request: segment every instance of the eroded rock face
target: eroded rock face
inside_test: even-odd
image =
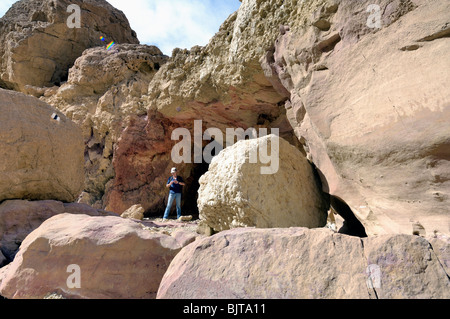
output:
[[[368,234],[395,233],[413,233],[413,223],[419,222],[429,235],[436,231],[448,234],[450,230],[448,203],[450,192],[450,144],[450,92],[445,85],[450,81],[448,52],[450,48],[449,16],[441,13],[450,11],[449,1],[397,1],[385,0],[379,2],[380,29],[373,25],[378,11],[369,10],[370,1],[322,1],[313,14],[305,16],[305,25],[289,21],[289,28],[280,34],[273,47],[261,61],[267,76],[279,91],[289,92],[289,99],[286,103],[287,115],[298,139],[302,142],[309,157],[320,170],[325,191],[345,201],[364,225]]]
[[[16,92],[0,89],[0,194],[0,202],[7,199],[45,200],[50,199],[68,202],[74,201],[81,192],[84,186],[83,169],[83,161],[84,145],[80,129],[70,120],[49,105],[33,97]]]
[[[385,235],[362,239],[355,237],[334,233],[327,229],[286,228],[280,229],[263,229],[240,228],[222,232],[211,237],[202,239],[186,247],[175,257],[162,280],[157,297],[161,299],[215,299],[313,299],[328,298],[335,299],[436,298],[447,299],[450,294],[450,282],[447,274],[429,242],[422,237],[407,235]]]
[[[107,182],[114,177],[114,170],[112,164],[112,159],[115,145],[127,123],[129,116],[137,116],[146,114],[146,107],[140,100],[142,95],[147,92],[148,84],[156,72],[168,59],[159,49],[153,46],[130,44],[119,44],[108,50],[104,47],[99,47],[86,50],[75,62],[74,66],[70,69],[68,82],[60,87],[53,95],[48,91],[48,96],[41,98],[59,109],[76,123],[82,127],[83,135],[86,145],[85,151],[86,191],[92,195],[92,199],[88,204],[94,204],[97,200],[101,200],[105,190]]]
[[[145,230],[142,224],[118,217],[91,217],[84,215],[61,214],[46,221],[26,238],[14,260],[1,274],[0,294],[8,298],[26,298],[41,299],[53,293],[69,298],[116,299],[154,298],[163,275],[173,258],[181,247],[175,238]],[[71,277],[77,270],[80,275],[79,288],[74,288],[72,284],[78,284],[75,277]],[[71,265],[76,265],[76,268],[67,268]]]
[[[280,129],[280,135],[293,144],[299,143],[294,137],[283,107],[286,96],[280,95],[266,78],[259,62],[260,57],[276,38],[279,27],[278,19],[291,18],[296,21],[300,18],[295,12],[273,11],[270,5],[256,1],[243,1],[241,8],[224,22],[219,31],[205,47],[194,47],[189,50],[176,49],[168,61],[150,81],[147,95],[142,97],[142,101],[149,111],[147,117],[142,117],[130,123],[124,131],[113,160],[116,176],[105,196],[104,205],[109,209],[120,213],[138,200],[148,212],[156,212],[163,213],[164,199],[167,195],[165,185],[170,167],[177,166],[171,159],[170,152],[176,141],[172,141],[170,134],[176,127],[187,128],[193,137],[194,120],[202,120],[204,131],[208,128],[219,128],[225,136],[226,128],[243,128],[276,127]],[[193,181],[199,177],[196,172],[208,167],[203,162],[201,166],[184,163],[181,167],[185,179],[191,177]],[[189,198],[194,203],[195,192]],[[259,12],[268,18],[262,20]],[[159,138],[155,132],[162,134]]]
[[[177,165],[178,175],[183,177],[189,186],[193,181],[190,177],[193,164],[185,164],[175,165],[171,160],[171,150],[177,141],[171,141],[171,133],[178,127],[193,127],[191,122],[173,122],[157,112],[149,112],[148,116],[130,118],[129,126],[123,131],[115,149],[113,162],[115,173],[115,177],[107,191],[104,201],[107,210],[121,213],[137,202],[141,204],[147,214],[162,214],[165,208],[168,191],[166,184],[172,167]]]
[[[275,135],[267,136],[238,142],[232,146],[225,149],[214,158],[207,173],[200,178],[200,184],[198,202],[200,218],[216,231],[220,231],[237,227],[256,227],[265,228],[302,226],[311,228],[324,226],[326,222],[327,212],[329,204],[321,190],[320,182],[315,176],[311,165],[300,151],[283,139]],[[270,154],[268,163],[262,163],[262,159],[266,161],[263,154]]]
[[[58,85],[67,80],[68,70],[85,49],[92,47],[105,45],[99,37],[104,36],[106,41],[114,41],[118,43],[139,43],[135,33],[130,27],[127,19],[121,11],[116,9],[105,0],[91,0],[87,1],[75,0],[31,0],[24,0],[16,2],[0,21],[0,41],[2,45],[0,49],[0,87],[16,90],[32,94],[42,95],[40,88]],[[80,7],[80,28],[70,28],[67,23],[75,21],[71,16],[75,11],[68,9],[69,5],[76,5]]]

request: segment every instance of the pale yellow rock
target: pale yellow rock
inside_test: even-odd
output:
[[[131,29],[127,19],[121,11],[116,9],[104,0],[93,0],[88,2],[77,0],[24,0],[16,2],[0,20],[0,57],[0,87],[12,89],[38,96],[43,95],[42,87],[50,87],[54,85],[59,85],[67,80],[68,70],[85,49],[106,44],[100,40],[101,35],[108,41],[114,41],[118,43],[139,43],[135,32]],[[73,5],[80,7],[80,13],[78,17],[74,16]],[[80,23],[79,27],[69,24],[78,18]]]
[[[139,204],[135,205],[134,205],[127,210],[123,213],[121,215],[122,218],[128,218],[140,220],[143,220],[144,216],[145,209]]]
[[[311,228],[325,226],[328,206],[317,179],[314,175],[311,165],[299,150],[281,138],[274,135],[269,135],[258,139],[239,141],[234,145],[223,150],[213,159],[208,171],[199,180],[200,185],[197,202],[201,219],[216,231],[239,227],[258,227],[262,228],[302,226]],[[264,149],[274,156],[270,164],[263,164],[259,156],[255,162],[251,162],[252,154],[259,154]],[[262,174],[262,169],[272,166],[274,173],[268,174]]]
[[[80,128],[62,114],[49,105],[33,97],[16,92],[0,89],[0,202],[7,199],[18,199],[41,200],[51,199],[69,202],[74,201],[84,188],[83,163],[84,145]]]

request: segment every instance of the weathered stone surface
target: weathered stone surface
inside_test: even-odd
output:
[[[448,263],[448,260],[442,259],[440,254],[437,254],[433,246],[425,239],[419,236],[403,235],[381,235],[379,236],[373,236],[363,239],[364,253],[367,259],[367,264],[379,266],[380,274],[380,288],[374,288],[378,299],[396,299],[405,298],[432,299],[437,298],[448,299],[450,295],[450,287],[449,274],[443,264]],[[373,281],[374,286],[377,283]]]
[[[298,143],[294,137],[283,107],[286,97],[279,94],[266,78],[259,62],[260,57],[276,38],[278,31],[279,19],[292,18],[296,21],[301,18],[296,13],[276,12],[263,2],[253,1],[243,1],[241,8],[224,22],[219,31],[205,47],[194,47],[189,50],[176,49],[169,60],[152,79],[148,87],[148,94],[142,97],[142,102],[149,110],[147,116],[132,121],[124,131],[114,157],[115,178],[106,194],[104,204],[110,210],[120,213],[136,202],[140,202],[147,212],[162,214],[165,206],[164,199],[167,195],[165,184],[170,167],[179,166],[172,162],[170,153],[174,143],[170,138],[171,131],[179,127],[188,129],[193,137],[193,121],[202,119],[204,128],[219,128],[225,134],[226,128],[273,127],[280,128],[280,135],[293,144]],[[190,180],[184,198],[194,202],[198,185],[195,181],[208,167],[203,163],[199,165],[182,164],[183,178]],[[261,19],[262,14],[266,14],[267,19]]]
[[[261,229],[239,228],[220,233],[200,240],[184,248],[174,259],[162,280],[157,297],[162,299],[183,298],[263,299],[270,298],[282,299],[351,298],[440,298],[445,299],[450,297],[450,280],[428,241],[421,237],[408,235],[387,235],[362,239],[355,237],[334,233],[327,229],[286,228],[280,229]]]
[[[216,111],[216,122],[222,123],[217,117],[218,115],[230,118],[235,117],[250,126],[255,126],[259,116],[264,114],[275,119],[278,112],[277,103],[284,101],[286,97],[277,93],[270,82],[266,79],[260,65],[259,60],[268,47],[272,46],[278,34],[279,26],[284,20],[294,23],[304,20],[298,11],[297,2],[282,5],[277,1],[271,1],[243,0],[238,11],[232,14],[222,25],[219,30],[205,47],[194,47],[190,50],[174,50],[171,60],[166,64],[150,83],[148,101],[151,107],[157,109],[168,117],[185,117],[197,112],[198,118],[206,118],[210,112]]]
[[[429,236],[425,238],[430,242],[432,246],[435,253],[438,257],[441,262],[441,264],[447,273],[448,274],[450,274],[450,239],[448,236],[444,235],[438,235],[434,236]]]
[[[95,204],[95,200],[101,200],[105,190],[107,182],[114,177],[114,170],[111,162],[115,146],[123,129],[127,126],[129,116],[137,116],[146,114],[146,107],[140,100],[142,95],[147,93],[148,84],[156,72],[168,59],[159,49],[153,46],[130,44],[118,44],[108,51],[103,47],[88,49],[76,60],[74,66],[70,69],[68,82],[60,87],[56,92],[43,99],[60,110],[82,128],[85,145],[85,151],[86,191],[93,196],[87,204]]]
[[[171,132],[178,127],[192,127],[193,123],[185,122],[173,122],[156,112],[152,112],[147,116],[131,118],[129,126],[124,130],[115,150],[113,161],[115,176],[104,198],[106,209],[120,214],[136,203],[140,203],[147,213],[163,215],[169,190],[165,186],[170,175],[170,169],[175,166],[171,159],[171,150],[176,142],[171,140]],[[188,186],[183,189],[187,190],[193,181],[190,177],[193,164],[177,164],[178,175],[182,176]],[[182,200],[186,199],[186,192],[183,193]]]
[[[379,2],[380,28],[372,26],[378,14],[367,10],[372,1],[311,1],[311,8],[315,8],[315,13],[304,15],[304,23],[287,20],[291,29],[280,34],[273,47],[261,61],[267,76],[281,92],[289,92],[286,106],[288,118],[309,157],[321,172],[325,191],[344,200],[364,225],[368,234],[397,233],[412,234],[414,223],[418,221],[428,234],[436,230],[446,234],[450,232],[449,206],[450,186],[450,156],[449,151],[450,121],[450,92],[445,85],[450,81],[448,52],[450,48],[449,15],[441,14],[450,10],[449,1],[400,1],[384,0]]]
[[[84,215],[61,214],[46,221],[26,238],[14,260],[5,272],[0,287],[0,294],[8,298],[42,298],[54,292],[67,298],[127,299],[154,298],[162,277],[170,262],[182,246],[172,237],[145,230],[140,223],[118,217],[91,217]],[[67,271],[69,265],[78,265],[80,272],[80,288],[69,288],[67,284],[69,275],[75,274]]]
[[[21,93],[0,89],[0,194],[0,202],[7,199],[18,199],[41,200],[53,199],[68,202],[74,201],[81,192],[84,186],[83,169],[83,160],[84,146],[80,129],[62,114],[47,104],[33,97],[27,96]],[[51,117],[55,115],[57,119]]]
[[[114,41],[118,43],[139,43],[135,33],[130,27],[127,19],[121,11],[116,9],[105,0],[90,0],[86,1],[76,0],[23,0],[15,3],[10,9],[0,20],[0,41],[2,45],[0,49],[0,87],[41,95],[40,87],[51,87],[67,80],[68,70],[85,49],[106,44],[100,40],[101,35],[108,41]],[[69,5],[76,5],[80,7],[80,28],[69,28],[67,21],[73,22],[73,11],[68,9]]]
[[[213,160],[207,173],[200,178],[199,196],[197,200],[200,216],[215,232],[237,227],[257,227],[264,228],[301,226],[310,228],[322,227],[326,224],[327,212],[329,204],[321,190],[320,181],[314,174],[312,166],[300,151],[283,139],[275,135],[270,135],[256,139],[240,141],[220,152]],[[262,164],[261,158],[264,153],[271,154],[269,163]],[[256,155],[257,161],[251,159]]]
[[[91,216],[105,216],[109,215],[113,216],[115,214],[95,209],[87,205],[74,203],[67,204],[57,201],[50,200],[44,201],[8,200],[0,204],[0,250],[7,259],[8,263],[12,261],[21,244],[28,234],[37,228],[46,220],[56,215],[65,213],[76,214],[83,214]]]
[[[129,218],[133,219],[142,220],[144,217],[144,213],[145,211],[143,207],[139,204],[132,206],[123,213],[121,215],[122,218]]]

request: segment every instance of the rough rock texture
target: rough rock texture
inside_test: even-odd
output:
[[[147,96],[143,96],[142,101],[149,110],[147,116],[138,118],[131,122],[124,131],[113,159],[116,176],[105,196],[104,205],[110,210],[120,213],[137,201],[141,203],[148,213],[162,213],[166,191],[164,186],[170,167],[177,166],[171,160],[170,153],[175,142],[171,140],[171,132],[178,127],[187,128],[193,137],[194,120],[203,120],[203,129],[218,128],[225,134],[227,128],[276,127],[280,129],[280,135],[294,145],[298,142],[293,135],[283,107],[286,96],[280,95],[266,78],[259,62],[260,58],[277,37],[279,20],[287,18],[288,14],[282,10],[278,12],[271,10],[270,6],[262,3],[260,9],[255,1],[244,1],[239,11],[233,14],[224,22],[219,31],[205,47],[194,47],[190,50],[175,49],[170,59],[159,71],[150,82]],[[195,165],[186,163],[181,165],[185,179],[191,178],[193,182],[188,184],[184,198],[189,198],[194,202],[198,185],[195,181],[208,168],[205,163]],[[293,12],[290,16],[298,21],[298,16]],[[263,22],[258,12],[267,16]]]
[[[85,1],[77,0],[23,0],[15,3],[0,21],[0,58],[0,87],[17,90],[28,93],[42,95],[40,88],[58,85],[67,80],[68,70],[85,49],[92,47],[105,45],[99,37],[103,36],[107,42],[114,41],[118,43],[139,43],[135,33],[130,27],[127,19],[123,13],[110,5],[106,0],[89,0]],[[74,22],[71,17],[73,11],[68,11],[68,5],[78,5],[81,9],[80,16],[81,28],[69,28],[67,21]]]
[[[0,202],[7,199],[18,199],[41,200],[51,199],[69,202],[74,201],[81,192],[84,186],[83,169],[83,160],[84,146],[80,129],[62,114],[47,104],[33,97],[27,96],[21,93],[0,89],[0,194]],[[57,115],[57,120],[51,117]]]
[[[384,235],[363,239],[335,233],[327,229],[286,228],[280,229],[261,229],[239,228],[222,232],[211,237],[200,240],[184,248],[174,259],[162,280],[157,297],[163,299],[181,298],[191,299],[213,298],[234,299],[257,299],[274,298],[278,299],[361,298],[450,298],[450,282],[447,274],[429,242],[421,237],[408,235]]]
[[[0,294],[8,298],[44,298],[47,294],[55,293],[68,298],[104,298],[127,299],[154,298],[163,275],[173,258],[181,247],[175,238],[145,230],[142,224],[118,217],[91,217],[84,215],[63,214],[51,218],[45,222],[25,239],[13,262],[7,267],[0,285]],[[70,288],[67,283],[72,283],[74,272],[67,270],[69,265],[79,265],[80,288]]]
[[[376,2],[380,7],[380,28],[373,27],[374,11],[367,10],[372,1],[309,1],[316,11],[304,15],[304,23],[287,20],[288,28],[283,28],[273,47],[261,60],[266,75],[280,92],[288,92],[289,99],[286,103],[287,115],[296,134],[311,159],[321,172],[325,191],[344,200],[364,225],[369,234],[394,233],[413,233],[413,223],[419,222],[428,234],[436,230],[446,234],[450,232],[449,206],[450,186],[450,92],[447,87],[450,80],[448,52],[450,48],[450,15],[441,13],[450,12],[450,2],[443,0],[430,2],[420,0],[410,1],[385,0]]]
[[[104,204],[107,210],[111,210],[120,214],[138,201],[148,214],[158,214],[162,216],[168,195],[168,191],[165,186],[170,175],[170,170],[174,165],[171,160],[171,150],[175,143],[171,138],[172,131],[178,127],[191,127],[193,123],[185,122],[174,123],[155,112],[147,116],[131,118],[129,126],[123,131],[115,149],[113,161],[115,177],[104,198]],[[178,175],[182,176],[188,185],[194,183],[193,178],[188,178],[193,168],[192,164],[177,165]],[[184,192],[181,200],[188,198]],[[184,186],[184,191],[188,188]]]
[[[214,158],[207,173],[200,178],[200,187],[198,191],[198,205],[200,216],[215,232],[237,227],[258,227],[265,228],[298,226],[312,228],[325,226],[329,204],[321,190],[320,181],[314,174],[312,166],[300,151],[283,139],[275,135],[269,135],[256,139],[240,141],[232,146],[225,149]],[[264,152],[271,154],[269,164],[262,164],[261,159]],[[257,162],[251,160],[253,154],[257,154]],[[266,168],[271,174],[261,174]]]
[[[430,243],[433,247],[433,249],[436,254],[440,260],[442,265],[447,273],[448,274],[450,274],[450,237],[449,237],[445,235],[437,235],[433,236],[429,236],[425,238],[430,242]]]
[[[129,218],[133,219],[142,220],[144,217],[144,213],[145,211],[143,207],[139,204],[135,205],[134,205],[128,209],[123,213],[121,215],[122,218]]]
[[[279,25],[284,20],[298,21],[303,19],[297,10],[289,12],[287,4],[282,6],[282,1],[266,1],[244,0],[238,11],[232,14],[222,25],[219,30],[205,47],[193,47],[190,51],[184,50],[174,50],[171,59],[154,78],[149,87],[149,95],[148,100],[151,107],[157,109],[168,117],[181,117],[192,116],[194,112],[200,118],[206,118],[211,111],[216,113],[215,122],[223,123],[218,116],[228,117],[228,121],[234,118],[251,126],[256,125],[259,116],[265,114],[266,119],[273,120],[279,116],[280,112],[275,106],[284,100],[286,96],[278,94],[271,84],[265,77],[260,65],[259,60],[273,43],[278,35]]]
[[[101,200],[104,193],[107,182],[114,177],[114,171],[111,162],[115,145],[128,120],[129,115],[137,116],[147,113],[144,105],[140,100],[141,96],[147,92],[149,82],[157,71],[168,59],[158,48],[152,46],[129,44],[120,44],[107,51],[104,47],[88,49],[76,60],[74,66],[70,69],[68,81],[52,94],[49,89],[47,96],[42,98],[50,104],[55,106],[76,123],[82,127],[84,140],[86,145],[85,152],[86,191],[93,197],[87,203],[94,204],[96,200]]]
[[[66,204],[58,201],[49,200],[45,201],[8,200],[7,200],[0,205],[0,250],[7,259],[6,261],[11,262],[19,248],[20,245],[27,235],[40,226],[46,220],[56,215],[65,213],[76,214],[83,214],[93,216],[112,216],[115,214],[95,209],[85,204],[71,203]]]

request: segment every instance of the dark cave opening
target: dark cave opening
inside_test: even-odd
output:
[[[203,158],[201,163],[195,163],[191,164],[190,173],[186,176],[180,175],[185,180],[186,186],[183,187],[183,191],[182,195],[181,206],[182,215],[187,216],[191,215],[194,220],[199,219],[199,212],[197,204],[198,195],[198,191],[200,187],[199,179],[203,175],[208,171],[210,164]],[[176,206],[177,205],[173,204],[170,213],[169,217],[172,218],[176,216]],[[219,154],[218,150],[215,146],[212,150],[211,154],[213,157]],[[167,204],[168,194],[164,200],[164,211]],[[204,151],[206,145],[203,145],[202,151]],[[214,142],[214,139],[211,140]]]
[[[320,185],[325,194],[329,195],[330,206],[334,211],[344,219],[343,226],[337,231],[340,233],[352,236],[363,237],[367,237],[367,234],[363,225],[358,219],[353,212],[349,205],[341,198],[337,196],[329,194],[329,185],[326,177],[323,173],[317,166],[310,162],[314,169],[315,174],[320,181]]]
[[[204,162],[200,164],[194,164],[194,165],[191,171],[191,175],[186,179],[186,186],[183,192],[182,207],[182,215],[192,215],[194,220],[199,218],[199,212],[197,204],[198,193],[198,189],[200,188],[199,180],[201,176],[205,174],[208,170],[210,164]]]
[[[340,198],[336,196],[330,195],[330,201],[331,207],[344,219],[344,223],[342,227],[337,231],[340,233],[353,236],[362,237],[368,237],[364,227],[354,214],[349,205],[345,203],[345,201]]]

